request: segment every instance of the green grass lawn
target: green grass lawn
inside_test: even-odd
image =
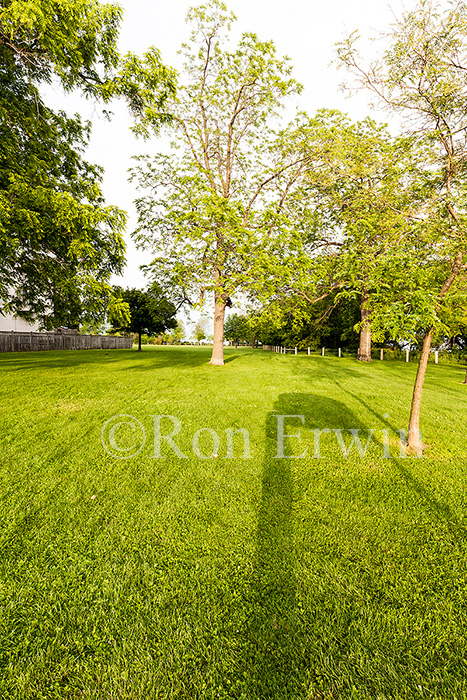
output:
[[[415,363],[375,361],[370,365],[332,357],[283,356],[258,350],[228,349],[225,368],[208,366],[210,349],[157,347],[142,351],[92,351],[9,354],[0,357],[2,406],[0,486],[1,547],[0,612],[1,699],[120,699],[281,700],[467,698],[466,663],[467,609],[466,534],[467,393],[462,366],[429,366],[422,413],[426,458],[398,458],[397,431],[407,426]],[[143,427],[147,441],[136,456],[121,460],[105,451],[100,437],[104,424],[116,414],[131,414],[141,425],[122,425],[114,431],[114,445],[123,448],[141,444]],[[340,429],[347,446],[351,428],[376,431],[363,459],[354,447],[344,459],[334,432],[320,436],[320,458],[314,458],[316,429]],[[173,439],[186,458],[177,457],[164,440],[160,458],[155,457],[154,417],[163,415],[178,417],[182,429]],[[221,438],[216,457],[204,459],[194,456],[192,440],[195,432],[209,427]],[[276,459],[278,415],[304,415],[285,422],[285,433],[302,435],[283,439],[285,454],[309,453],[304,458]],[[233,458],[226,458],[228,428],[249,430],[251,458],[243,458],[243,435],[233,436]],[[212,455],[213,436],[204,431],[199,437],[199,454]],[[170,433],[174,424],[162,418],[161,432]]]

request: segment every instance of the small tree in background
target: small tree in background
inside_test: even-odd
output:
[[[237,314],[233,314],[228,317],[225,324],[225,338],[237,345],[240,343],[245,344],[249,344],[254,347],[261,334],[261,321],[260,314],[256,312],[252,312],[242,315]]]
[[[225,323],[224,332],[225,338],[232,343],[238,345],[239,343],[246,342],[246,338],[248,334],[247,321],[246,316],[235,314],[231,314],[227,319]]]
[[[130,315],[130,322],[120,326],[111,316],[110,320],[113,325],[113,330],[134,333],[138,333],[138,351],[141,351],[141,338],[143,334],[152,335],[160,334],[169,329],[175,328],[177,323],[175,316],[176,310],[174,304],[167,299],[158,283],[154,283],[145,291],[132,288],[124,290],[118,287],[115,288],[115,295],[128,304]]]
[[[185,330],[183,322],[177,318],[176,325],[173,329],[170,334],[170,341],[175,344],[180,344],[185,336]]]
[[[207,338],[208,328],[208,322],[206,318],[202,318],[198,320],[195,326],[194,336],[199,346],[201,341]]]

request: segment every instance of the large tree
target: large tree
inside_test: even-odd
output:
[[[302,319],[306,324],[323,322],[345,296],[359,301],[361,314],[359,326],[360,340],[357,358],[362,361],[371,361],[372,326],[379,340],[385,334],[372,310],[373,298],[385,299],[389,288],[398,286],[400,264],[417,243],[417,221],[420,214],[419,162],[425,151],[415,147],[412,139],[391,136],[386,127],[368,118],[353,124],[347,116],[337,111],[321,110],[312,118],[302,119],[297,129],[296,148],[304,150],[305,176],[288,201],[288,215],[301,235],[302,247],[290,268],[289,278],[275,296],[281,311],[287,296],[293,300],[294,325]],[[320,307],[328,300],[328,307],[316,314],[311,307],[317,303]],[[389,265],[396,258],[397,265]]]
[[[58,77],[66,91],[79,87],[85,94],[104,101],[117,96],[126,97],[134,115],[138,118],[150,113],[156,122],[167,118],[161,113],[166,91],[173,89],[173,74],[161,65],[157,52],[148,52],[142,60],[130,55],[123,58],[118,54],[117,39],[121,9],[113,5],[102,5],[94,0],[12,0],[0,3],[0,313],[11,312],[27,318],[36,317],[44,326],[63,325],[76,326],[82,319],[95,320],[103,315],[110,304],[114,312],[121,307],[113,297],[109,279],[112,274],[121,272],[124,261],[123,231],[126,215],[116,207],[105,206],[100,187],[102,172],[82,159],[90,128],[77,117],[71,118],[47,108],[40,94],[41,85]],[[152,84],[151,94],[145,89],[143,85]]]
[[[323,111],[310,123],[308,146],[311,150],[312,162],[317,158],[318,166],[311,169],[308,179],[309,195],[314,202],[311,247],[318,291],[322,293],[322,283],[339,292],[337,299],[343,294],[359,298],[361,310],[359,347],[357,360],[371,362],[371,296],[382,287],[387,288],[387,260],[396,248],[398,255],[415,234],[413,218],[418,209],[412,180],[417,163],[410,139],[392,138],[385,127],[368,118],[354,124],[343,114]],[[323,235],[316,235],[316,225]],[[319,261],[317,265],[314,259],[316,253]],[[319,276],[324,269],[322,281]]]
[[[101,170],[84,161],[83,154],[90,128],[77,118],[71,119],[46,107],[33,87],[25,79],[23,68],[0,46],[0,294],[3,309],[27,317],[35,317],[46,327],[57,325],[76,326],[82,318],[92,319],[111,296],[108,282],[111,274],[121,272],[124,261],[123,232],[126,216],[119,208],[105,206],[100,188]]]
[[[450,308],[465,293],[465,269],[467,249],[467,141],[467,7],[463,1],[446,8],[427,0],[422,0],[413,11],[403,14],[386,35],[386,48],[381,58],[366,68],[356,49],[356,34],[352,36],[339,47],[341,61],[356,75],[360,86],[371,89],[388,108],[406,118],[407,127],[415,138],[428,138],[438,151],[437,163],[428,163],[426,170],[426,182],[434,186],[434,195],[426,205],[424,226],[421,230],[425,253],[417,292],[419,304],[415,309],[418,328],[423,330],[424,340],[412,400],[409,426],[408,445],[414,449],[421,450],[419,423],[422,392],[433,334],[449,331]],[[400,306],[394,306],[394,316],[387,321],[397,326]],[[407,287],[413,283],[407,275]]]
[[[186,297],[197,295],[200,304],[207,298],[214,300],[214,336],[211,364],[223,365],[224,316],[226,307],[235,293],[248,290],[267,277],[264,288],[271,284],[273,276],[281,272],[280,254],[285,241],[280,234],[285,201],[303,171],[303,157],[289,148],[290,131],[274,133],[272,129],[287,96],[297,94],[301,88],[292,77],[289,60],[278,58],[272,41],[261,42],[255,34],[245,33],[233,51],[227,49],[228,33],[234,17],[219,0],[213,0],[206,5],[191,10],[188,17],[193,26],[190,42],[181,48],[185,58],[183,84],[178,88],[177,98],[167,105],[173,117],[175,141],[173,154],[141,158],[133,174],[147,194],[137,201],[139,224],[134,238],[140,246],[153,250],[157,255],[151,267],[159,278],[163,275],[182,288]],[[269,260],[269,274],[263,273]]]

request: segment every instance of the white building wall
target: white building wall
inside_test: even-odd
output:
[[[20,318],[16,317],[12,315],[6,315],[4,316],[0,315],[0,331],[39,331],[39,324],[35,322],[34,323],[30,323]]]

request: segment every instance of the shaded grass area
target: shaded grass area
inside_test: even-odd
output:
[[[144,352],[118,351],[47,352],[4,355],[0,359],[2,421],[0,589],[0,697],[5,698],[109,698],[291,699],[467,698],[465,655],[466,622],[466,441],[467,393],[461,367],[429,367],[421,421],[428,450],[425,459],[399,459],[398,430],[406,427],[416,365],[392,362],[363,365],[351,359],[282,356],[260,351],[228,350],[226,367],[208,367],[209,349],[158,347]],[[141,425],[122,425],[115,431],[115,445],[129,447],[145,433],[146,442],[137,456],[121,460],[105,452],[100,435],[105,422],[118,413],[133,416]],[[155,458],[154,415],[179,418],[181,429],[173,439],[186,458],[178,458],[163,439],[160,459]],[[319,434],[319,458],[315,458],[317,429],[340,429],[347,448],[351,429],[360,428],[363,445],[371,428],[376,432],[363,459],[354,446],[345,460],[334,432]],[[193,453],[193,435],[208,427],[221,438],[216,458],[201,459]],[[307,448],[305,458],[277,459],[277,415],[305,416],[285,419],[284,454],[298,456]],[[243,436],[233,435],[234,458],[226,458],[228,428],[249,430],[251,458],[243,458]],[[200,454],[213,454],[213,436],[205,431],[198,435]],[[161,433],[173,432],[173,420],[162,418]],[[385,441],[391,457],[383,458]]]

